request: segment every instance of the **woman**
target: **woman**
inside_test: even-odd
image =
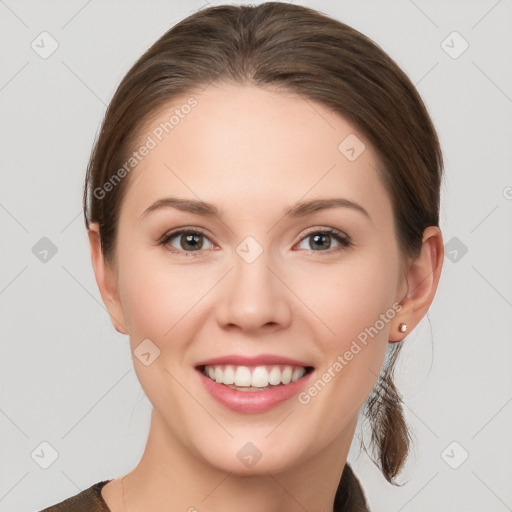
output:
[[[406,461],[410,439],[392,374],[403,340],[425,316],[435,296],[443,261],[443,244],[438,222],[442,156],[435,129],[415,88],[395,63],[373,41],[346,25],[305,7],[271,2],[254,7],[220,6],[201,10],[169,29],[137,62],[122,81],[109,106],[88,166],[84,194],[84,212],[97,284],[116,330],[129,336],[136,374],[153,407],[147,445],[139,464],[125,476],[97,483],[83,492],[45,510],[157,511],[164,510],[316,510],[370,511],[362,486],[346,461],[360,412],[371,421],[371,447],[384,477],[392,484]]]

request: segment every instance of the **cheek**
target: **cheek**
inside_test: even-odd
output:
[[[334,333],[325,334],[317,338],[323,353],[323,361],[317,372],[316,378],[299,398],[299,402],[308,412],[309,421],[308,426],[314,432],[322,432],[321,438],[322,442],[328,442],[341,425],[348,424],[358,413],[371,392],[381,371],[387,350],[389,325],[396,312],[392,307],[392,271],[387,271],[378,260],[369,265],[367,261],[359,267],[355,265],[336,273],[339,277],[334,281],[330,272],[330,280],[325,275],[325,282],[316,280],[319,289],[323,289],[326,293],[316,301],[316,312]]]
[[[382,257],[382,253],[374,250],[353,258],[345,265],[340,265],[335,269],[326,267],[322,270],[315,271],[314,287],[309,288],[309,297],[304,300],[323,322],[318,322],[317,339],[323,353],[322,367],[319,372],[321,381],[316,388],[322,389],[323,383],[329,389],[318,402],[318,407],[326,399],[334,408],[339,407],[339,413],[347,414],[347,405],[352,414],[363,404],[374,385],[381,370],[388,344],[390,324],[397,311],[392,307],[397,276],[396,266],[392,257],[388,259]],[[307,290],[304,286],[300,292],[306,297]]]
[[[161,339],[165,334],[176,322],[183,296],[188,291],[181,286],[179,270],[171,269],[156,261],[151,254],[160,251],[160,248],[155,248],[150,251],[136,248],[142,244],[134,241],[129,245],[133,248],[129,251],[120,236],[119,251],[119,287],[124,314],[134,344],[139,339],[149,338],[153,340]]]
[[[153,251],[138,251],[125,252],[120,264],[120,287],[125,317],[131,336],[133,348],[144,339],[149,338],[164,352],[168,352],[171,346],[173,352],[177,352],[179,348],[190,336],[191,321],[196,325],[206,302],[202,302],[219,278],[212,269],[204,267],[200,272],[193,264],[173,264],[166,259],[165,254],[159,254],[164,249],[158,248]]]
[[[357,257],[353,256],[339,265],[319,265],[313,272],[308,268],[301,279],[294,279],[293,289],[318,321],[319,329],[324,335],[319,337],[340,348],[366,328],[373,326],[379,319],[381,315],[391,308],[396,277],[393,264],[377,257],[373,254],[369,253]],[[379,330],[388,330],[388,323],[383,327],[379,322]]]

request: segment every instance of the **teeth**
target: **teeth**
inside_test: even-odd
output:
[[[234,367],[230,365],[229,365],[225,367],[223,374],[223,378],[222,383],[227,385],[234,384],[236,376]]]
[[[305,369],[303,368],[295,368],[293,371],[291,379],[292,382],[294,382],[300,378],[305,374]]]
[[[240,366],[241,367],[237,367],[235,374],[235,386],[251,386],[251,372],[249,368]],[[222,371],[218,366],[216,369]]]
[[[265,387],[269,385],[269,375],[265,367],[261,366],[255,368],[252,374],[251,385],[253,387]]]
[[[286,366],[288,367],[285,367],[282,373],[281,380],[282,383],[285,384],[289,384],[291,381],[293,373],[293,371],[292,367]]]
[[[277,385],[281,384],[281,370],[277,367],[274,366],[270,371],[268,381],[270,385]]]
[[[211,379],[219,383],[226,385],[235,385],[239,387],[251,387],[262,388],[270,386],[285,385],[296,381],[304,376],[306,372],[305,367],[296,367],[280,365],[258,366],[254,367],[225,365],[216,365],[214,366],[206,366],[203,373]]]

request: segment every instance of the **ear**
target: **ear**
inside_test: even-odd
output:
[[[128,334],[124,315],[119,298],[115,270],[104,261],[101,245],[101,240],[98,223],[91,223],[88,232],[92,263],[97,284],[103,301],[109,314],[112,323],[116,330],[122,334]]]
[[[406,274],[407,289],[405,298],[402,293],[402,300],[398,299],[403,308],[395,317],[391,326],[389,341],[394,342],[400,341],[417,326],[428,310],[434,298],[440,277],[444,256],[444,246],[441,232],[438,226],[428,226],[423,233],[421,252],[417,258],[408,263]],[[398,326],[404,322],[407,326],[406,334],[401,333]]]

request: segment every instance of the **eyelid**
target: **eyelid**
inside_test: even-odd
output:
[[[157,244],[159,246],[164,246],[165,249],[172,253],[177,254],[183,254],[188,256],[197,257],[202,255],[207,249],[203,249],[196,251],[185,251],[171,246],[169,242],[173,238],[179,235],[186,234],[184,233],[200,234],[214,245],[216,245],[204,229],[202,228],[191,226],[183,226],[166,232],[163,236],[158,239]],[[214,249],[208,249],[210,251]]]
[[[341,245],[343,249],[349,249],[353,244],[351,237],[344,232],[335,228],[323,226],[313,226],[301,234],[297,242],[294,243],[293,247],[300,243],[306,238],[312,234],[317,233],[332,235],[336,240]],[[191,226],[184,226],[167,232],[157,241],[158,245],[167,245],[170,239],[185,233],[196,233],[202,235],[214,245],[216,245],[205,230],[202,228]],[[190,255],[197,256],[206,251],[206,249],[195,251],[185,251],[172,247],[167,249],[171,252]],[[314,251],[311,249],[304,249],[310,253],[331,254],[337,252],[341,248],[334,248],[323,251]],[[211,251],[212,249],[207,249]]]
[[[185,226],[173,229],[166,232],[159,238],[158,243],[168,238],[184,232],[200,233],[209,239],[208,233],[202,228],[197,227],[193,226]]]
[[[330,227],[322,226],[315,226],[311,228],[309,228],[304,232],[301,235],[300,240],[301,240],[306,236],[312,233],[323,232],[329,232],[338,234],[348,239],[350,239],[350,237],[344,232],[338,229]]]
[[[317,226],[310,228],[301,234],[298,242],[294,246],[301,242],[305,239],[312,234],[317,233],[328,234],[335,238],[338,243],[342,245],[343,249],[348,249],[353,246],[353,242],[351,237],[343,231],[335,228],[322,226]],[[323,251],[315,251],[308,249],[306,250],[313,253],[328,254],[332,254],[338,250],[336,248]]]
[[[211,242],[214,243],[210,236],[206,231],[201,228],[190,226],[178,228],[169,231],[164,234],[158,241],[159,244],[166,240],[170,238],[174,238],[176,236],[180,234],[188,233],[197,234],[201,234]]]

